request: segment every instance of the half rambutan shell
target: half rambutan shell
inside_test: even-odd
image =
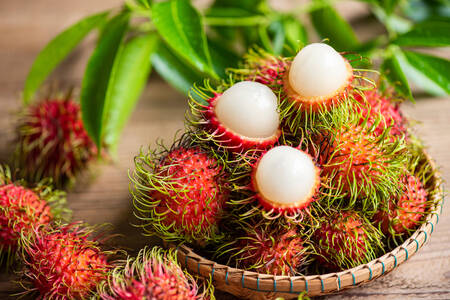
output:
[[[315,201],[320,185],[320,170],[315,164],[310,155],[298,149],[288,146],[277,146],[266,152],[260,157],[253,170],[252,179],[252,187],[260,204],[269,212],[290,214],[297,214],[310,205],[311,202]]]
[[[328,45],[320,43],[314,43],[303,48],[289,65],[283,77],[284,91],[287,101],[294,103],[300,110],[308,112],[315,112],[323,109],[327,110],[332,106],[340,102],[347,97],[353,80],[353,70],[349,62]]]

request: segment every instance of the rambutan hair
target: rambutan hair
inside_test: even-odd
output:
[[[85,299],[93,296],[98,285],[103,281],[107,279],[110,272],[115,266],[111,259],[118,251],[104,250],[104,243],[109,237],[103,236],[98,227],[92,227],[82,223],[63,224],[56,223],[51,226],[45,226],[39,229],[35,229],[34,233],[22,237],[22,259],[25,266],[22,275],[21,285],[25,290],[24,294],[35,294],[40,299]]]
[[[188,273],[181,268],[177,261],[176,251],[172,250],[165,251],[158,247],[155,247],[151,249],[147,247],[139,251],[137,257],[128,257],[128,259],[114,269],[108,279],[99,288],[99,295],[102,300],[113,300],[117,299],[130,300],[153,299],[175,299],[198,300],[214,299],[213,292],[213,288],[211,284],[204,283],[199,286],[194,278]]]
[[[21,176],[31,182],[37,182],[48,177],[52,178],[55,185],[61,187],[68,183],[72,183],[76,175],[82,171],[95,156],[97,152],[96,146],[88,135],[82,123],[80,107],[70,96],[66,98],[58,97],[46,98],[31,104],[23,109],[18,127],[17,147],[14,156],[15,164],[21,171]]]
[[[54,221],[68,220],[70,216],[70,211],[65,207],[66,201],[65,193],[61,191],[55,190],[45,181],[41,181],[39,184],[29,187],[25,181],[13,181],[10,170],[7,166],[0,165],[0,265],[4,263],[8,269],[17,259],[18,251],[20,251],[21,239],[22,235],[30,234],[43,225],[47,225]]]
[[[169,149],[160,144],[159,150],[150,150],[146,153],[142,151],[135,159],[135,169],[130,178],[133,186],[132,193],[136,216],[142,222],[136,226],[142,227],[146,235],[156,235],[167,241],[185,241],[202,245],[206,242],[220,240],[222,235],[218,230],[218,224],[221,220],[228,193],[227,185],[225,179],[226,175],[221,161],[211,149],[206,149],[194,144],[184,136]]]

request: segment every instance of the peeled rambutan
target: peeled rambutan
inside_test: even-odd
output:
[[[288,101],[295,104],[303,111],[317,111],[321,109],[326,109],[335,104],[341,102],[343,98],[347,97],[349,88],[353,80],[353,70],[348,61],[344,58],[330,46],[322,43],[313,43],[302,48],[295,57],[290,65],[284,75],[284,91]]]
[[[102,281],[107,279],[109,271],[114,267],[108,262],[109,254],[100,248],[100,242],[92,238],[93,230],[80,224],[71,224],[69,225],[60,225],[56,230],[49,227],[38,230],[25,242],[23,254],[25,266],[23,273],[24,280],[23,285],[28,288],[29,292],[39,292],[39,299],[87,299]]]
[[[18,144],[16,152],[16,162],[18,166],[22,171],[22,176],[29,181],[33,182],[37,182],[44,178],[49,177],[53,179],[55,185],[61,186],[70,181],[82,170],[86,167],[87,163],[94,157],[97,151],[95,145],[89,137],[83,126],[79,104],[70,99],[46,99],[26,107],[20,124],[18,130]]]
[[[106,300],[140,300],[144,299],[163,300],[179,299],[194,300],[208,299],[206,290],[202,292],[194,279],[188,273],[183,271],[177,262],[176,253],[170,250],[166,252],[156,247],[152,249],[145,248],[141,250],[136,258],[129,258],[124,266],[120,266],[114,269],[107,285],[103,285],[100,289],[100,298]]]
[[[223,209],[228,195],[222,169],[217,160],[198,147],[189,148],[180,146],[162,155],[148,154],[142,154],[135,159],[136,169],[132,180],[135,188],[133,192],[136,215],[145,223],[141,225],[148,234],[155,234],[167,241],[178,241],[182,240],[199,243],[218,238],[217,226],[221,218]]]
[[[362,126],[349,123],[344,123],[336,127],[332,126],[314,137],[314,142],[318,147],[316,151],[317,160],[322,170],[321,177],[324,184],[329,189],[328,204],[336,204],[340,207],[353,207],[356,203],[360,204],[363,210],[375,212],[382,201],[399,192],[401,188],[398,184],[405,162],[404,151],[404,145],[401,140],[391,141],[389,136],[377,137]]]
[[[376,122],[378,124],[373,131],[376,136],[380,135],[384,132],[385,128],[392,126],[390,130],[389,134],[395,136],[400,136],[406,133],[405,121],[402,115],[398,104],[392,103],[388,98],[383,96],[376,90],[367,90],[363,92],[363,95],[355,92],[354,97],[361,105],[358,109],[365,118],[367,118],[367,127],[372,127]]]
[[[38,228],[62,217],[68,212],[62,208],[65,201],[65,194],[58,191],[53,191],[48,187],[41,185],[34,189],[27,188],[11,181],[5,178],[5,181],[1,180],[3,184],[0,185],[0,263],[5,258],[7,267],[15,260],[20,241],[21,236],[30,234]]]
[[[206,103],[202,105],[191,96],[190,103],[191,101],[192,118],[191,123],[194,134],[199,128],[203,131],[201,135],[197,134],[200,140],[209,140],[214,142],[217,146],[225,148],[233,152],[241,152],[248,149],[264,149],[274,144],[278,139],[281,133],[279,126],[278,101],[276,96],[269,87],[257,82],[247,81],[243,81],[235,84],[230,87],[223,92],[208,91],[212,92],[212,96],[208,96],[204,93],[198,90],[198,94],[203,96]]]
[[[347,211],[343,212],[338,212],[325,216],[320,226],[313,235],[313,239],[318,255],[318,262],[330,270],[339,270],[351,268],[368,262],[377,257],[378,251],[382,249],[381,240],[381,233],[366,220],[357,213],[353,211]]]
[[[266,211],[273,213],[281,213],[289,215],[293,215],[297,214],[310,205],[316,198],[320,184],[320,170],[315,164],[310,155],[296,148],[288,146],[277,146],[262,154],[258,161],[253,169],[252,180],[252,188],[258,201]]]
[[[218,257],[225,255],[229,255],[230,259],[228,263],[235,262],[237,267],[242,268],[264,274],[281,275],[293,275],[297,274],[308,256],[306,254],[307,246],[294,225],[279,224],[245,224],[242,228],[243,232],[239,234],[235,241],[224,245],[216,251]]]
[[[385,208],[379,211],[374,217],[375,222],[379,224],[383,233],[395,235],[396,234],[401,234],[416,228],[426,213],[427,205],[427,193],[418,177],[411,175],[407,175],[402,178],[404,188],[399,197],[393,201],[389,201],[388,209]]]

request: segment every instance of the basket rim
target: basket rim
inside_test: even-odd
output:
[[[425,150],[423,150],[426,161],[431,167],[433,171],[433,187],[438,191],[434,195],[435,205],[428,215],[424,223],[407,239],[399,246],[387,253],[369,262],[350,269],[325,274],[286,276],[264,274],[232,267],[214,262],[195,253],[193,249],[186,245],[171,246],[177,248],[178,258],[182,266],[192,273],[204,278],[211,278],[217,288],[229,291],[231,287],[245,291],[249,294],[256,293],[268,293],[272,294],[294,296],[304,292],[309,296],[325,295],[361,285],[383,275],[393,270],[412,256],[429,240],[429,236],[433,233],[435,225],[439,222],[439,216],[443,208],[445,194],[442,184],[442,177],[434,162]]]

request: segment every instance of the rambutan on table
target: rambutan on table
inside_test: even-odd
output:
[[[82,220],[92,224],[106,222],[113,224],[116,232],[124,235],[118,242],[134,251],[147,244],[156,243],[156,239],[143,238],[138,230],[129,224],[134,222],[128,188],[127,170],[132,167],[132,159],[141,146],[154,145],[156,138],[161,137],[170,143],[176,131],[183,128],[184,111],[187,107],[185,97],[172,89],[157,76],[152,76],[137,108],[123,134],[119,149],[118,163],[112,164],[100,164],[80,179],[75,187],[68,195],[69,206],[74,211],[73,220]],[[41,0],[37,1],[21,0],[10,1],[0,0],[0,163],[6,163],[14,148],[14,124],[16,113],[20,107],[20,91],[33,60],[39,51],[55,34],[85,15],[120,5],[122,0],[81,0],[77,1]],[[429,243],[408,261],[393,272],[374,282],[326,299],[450,299],[450,205],[444,205],[444,209],[439,223]],[[429,147],[429,153],[437,162],[446,181],[450,181],[450,98],[428,98],[418,93],[416,106],[406,104],[404,108],[410,116],[423,123],[417,126],[418,132]],[[87,59],[95,41],[90,37],[58,69],[53,76],[61,88],[66,88],[79,86]],[[369,22],[360,20],[366,12],[364,7],[349,5],[340,8],[347,17],[358,16],[354,22],[358,22],[358,35],[363,38],[371,35],[379,29]],[[9,281],[15,277],[0,272],[0,299],[11,299],[9,295],[19,292],[19,288]],[[287,1],[274,1],[278,7],[292,5]],[[236,299],[230,295],[219,294],[217,299]],[[443,53],[449,57],[450,53]]]

